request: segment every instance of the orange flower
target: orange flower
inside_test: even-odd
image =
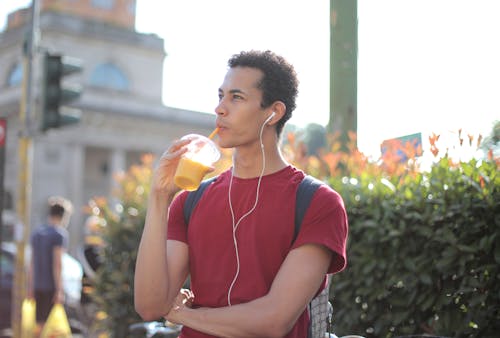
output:
[[[477,142],[477,147],[479,148],[480,145],[483,137],[481,134],[479,134]]]
[[[435,144],[439,139],[440,135],[439,134],[437,135],[433,132],[431,136],[429,136],[429,142],[431,146],[435,145]]]
[[[432,146],[431,144],[431,148],[430,150],[434,157],[438,157],[437,156],[439,152],[439,149],[433,144]]]
[[[146,166],[151,166],[153,164],[155,156],[151,153],[144,153],[141,158],[141,162]]]
[[[321,159],[326,163],[330,173],[330,176],[336,176],[338,164],[339,164],[341,158],[341,154],[329,152],[321,156]]]
[[[98,197],[94,197],[93,202],[94,200],[95,204],[98,208],[102,208],[106,206],[107,204],[107,199],[105,197],[101,196],[96,196]]]
[[[468,134],[469,144],[471,147],[472,145],[472,144],[474,137],[472,134]]]

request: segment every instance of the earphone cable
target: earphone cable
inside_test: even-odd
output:
[[[267,121],[262,125],[260,132],[259,137],[261,147],[262,159],[262,168],[260,173],[256,190],[256,197],[255,202],[253,206],[250,210],[240,217],[240,218],[235,224],[235,216],[232,204],[231,198],[232,184],[233,180],[234,166],[231,172],[231,175],[228,194],[229,204],[232,219],[233,229],[233,241],[235,250],[236,260],[237,266],[235,275],[230,285],[227,297],[229,307],[232,305],[230,299],[232,290],[235,284],[239,274],[240,270],[240,263],[238,247],[236,235],[236,231],[242,220],[252,213],[255,209],[257,205],[259,197],[260,186],[261,182],[264,172],[266,163],[265,156],[265,152],[262,137],[264,128]]]

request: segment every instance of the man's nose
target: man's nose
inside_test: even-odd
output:
[[[224,99],[220,99],[219,102],[215,108],[216,115],[223,116],[227,115],[227,110],[224,103]]]

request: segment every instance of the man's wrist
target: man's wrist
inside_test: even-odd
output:
[[[164,205],[165,203],[170,204],[174,198],[175,197],[175,193],[171,193],[167,192],[169,191],[152,189],[150,192],[150,194],[149,198],[156,203],[161,204],[159,205]]]

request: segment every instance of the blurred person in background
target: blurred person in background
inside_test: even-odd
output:
[[[66,228],[72,213],[73,206],[69,200],[58,196],[48,198],[48,213],[47,222],[38,226],[33,232],[31,236],[31,255],[29,275],[29,297],[35,299],[36,303],[36,319],[37,323],[36,336],[40,333],[53,305],[64,302],[64,294],[62,278],[62,256],[67,246],[68,234]]]

